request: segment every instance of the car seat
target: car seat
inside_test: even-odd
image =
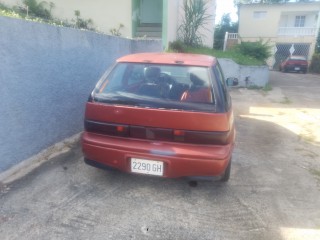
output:
[[[157,97],[161,97],[161,90],[158,85],[157,82],[159,81],[160,77],[160,73],[161,71],[159,67],[155,67],[151,66],[149,67],[145,67],[144,70],[144,74],[145,82],[140,88],[138,92],[139,94],[147,96]]]
[[[210,103],[212,103],[212,93],[208,83],[205,81],[203,76],[199,76],[199,74],[191,73],[190,74],[190,80],[192,84],[190,88],[182,94],[181,101],[190,102]]]
[[[145,81],[149,83],[157,83],[155,82],[159,81],[161,70],[159,67],[155,67],[151,66],[149,67],[145,67],[144,69],[144,73]]]

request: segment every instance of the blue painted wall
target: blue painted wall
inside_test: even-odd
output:
[[[118,57],[135,52],[161,51],[162,47],[161,41],[153,40],[132,40],[99,34],[92,32],[54,26],[5,17],[0,17],[0,172],[4,171],[16,164],[34,155],[53,144],[82,131],[83,125],[84,106],[90,92],[101,75]]]

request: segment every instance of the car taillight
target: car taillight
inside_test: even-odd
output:
[[[185,135],[185,131],[181,130],[174,130],[173,132],[174,136],[184,136]]]
[[[91,132],[108,135],[119,136],[128,136],[129,131],[129,127],[127,125],[123,125],[117,124],[118,125],[98,122],[95,121],[85,120],[85,130],[89,132]]]
[[[168,141],[185,143],[198,144],[212,144],[221,145],[228,144],[230,136],[233,130],[229,131],[194,131],[175,129],[168,129],[147,127],[118,124],[105,123],[88,120],[85,120],[85,131],[106,135],[124,137],[128,137],[140,139],[156,140],[161,141]]]
[[[227,144],[230,133],[230,131],[222,132],[215,132],[211,131],[205,132],[201,131],[186,131],[184,137],[183,142],[193,143],[198,144],[216,144],[220,145]]]

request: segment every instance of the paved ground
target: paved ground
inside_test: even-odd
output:
[[[272,91],[268,92],[254,90],[238,89],[232,91],[238,133],[231,178],[227,184],[208,182],[201,182],[195,187],[190,186],[185,179],[165,179],[106,172],[87,166],[83,163],[79,144],[75,145],[72,150],[46,163],[32,173],[8,186],[0,185],[0,239],[231,239],[284,239],[320,239],[320,134],[314,128],[320,129],[320,76],[271,72]]]

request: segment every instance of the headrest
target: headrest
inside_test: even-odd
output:
[[[190,73],[190,81],[191,81],[193,85],[198,86],[203,86],[205,83],[205,81],[201,79],[198,75],[194,73]]]
[[[159,77],[160,75],[161,70],[160,69],[159,67],[145,67],[144,70],[144,74],[146,78],[150,78]]]

